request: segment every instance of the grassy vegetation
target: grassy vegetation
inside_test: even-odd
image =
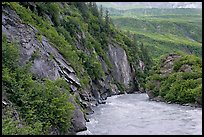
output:
[[[199,57],[203,56],[202,55],[202,53],[201,48],[202,50],[201,44],[197,42],[193,42],[185,38],[180,37],[180,38],[170,34],[163,35],[159,34],[152,34],[148,33],[133,32],[137,37],[151,52],[150,54],[155,58],[159,58],[161,55],[169,53],[178,51],[190,54],[193,54]]]
[[[114,23],[122,29],[134,31],[138,32],[137,31],[145,33],[155,33],[164,35],[165,34],[169,34],[183,38],[190,38],[198,42],[202,42],[202,36],[201,38],[202,32],[202,24],[201,20],[199,21],[195,21],[191,18],[187,19],[182,16],[182,18],[179,17],[181,16],[178,16],[172,20],[171,18],[156,18],[156,16],[153,20],[150,15],[149,17],[141,18],[130,18],[126,17],[118,18],[113,18]]]
[[[126,10],[122,11],[116,10],[111,13],[113,22],[118,27],[122,30],[128,33],[136,34],[138,40],[143,42],[145,46],[149,48],[154,59],[158,59],[161,55],[175,51],[180,51],[186,53],[195,55],[201,57],[202,39],[202,15],[200,9],[133,9],[131,10]]]

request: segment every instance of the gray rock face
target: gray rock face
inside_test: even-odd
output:
[[[111,86],[111,93],[112,95],[116,95],[121,92],[119,91],[117,86],[114,84],[109,85]]]
[[[170,74],[173,70],[173,65],[174,61],[181,57],[182,56],[180,56],[176,54],[169,54],[169,56],[167,56],[164,60],[163,58],[163,63],[161,67],[160,71],[162,75],[166,75]]]
[[[164,98],[160,96],[156,96],[158,97],[149,98],[150,100],[160,102],[165,102]]]
[[[139,66],[142,71],[144,71],[145,67],[145,65],[143,61],[139,60]]]
[[[105,74],[108,74],[109,73],[108,68],[108,67],[105,62],[100,56],[99,59],[99,60],[102,65],[102,67],[104,71]]]
[[[55,80],[59,78],[64,78],[71,86],[72,84],[71,89],[75,91],[76,91],[76,87],[80,87],[81,85],[78,78],[76,76],[75,72],[68,62],[64,59],[54,47],[50,45],[49,41],[45,38],[47,37],[42,36],[42,41],[37,40],[37,35],[36,35],[38,32],[33,26],[21,23],[22,22],[18,16],[13,10],[7,9],[7,10],[3,10],[2,15],[2,33],[5,33],[10,41],[14,40],[19,43],[20,47],[20,65],[24,65],[28,62],[31,61],[33,62],[32,66],[31,71],[40,78],[48,78],[52,80]],[[36,56],[33,60],[32,57],[35,53],[37,57]],[[10,14],[8,14],[8,10],[9,11]]]
[[[181,72],[192,72],[192,67],[190,65],[186,64],[184,64],[184,66],[183,64],[179,70]]]
[[[76,132],[83,131],[87,129],[86,126],[86,121],[83,113],[78,105],[75,101],[73,97],[71,96],[70,96],[69,100],[73,105],[74,103],[75,108],[72,121],[72,124],[74,128],[73,127],[74,132]]]
[[[18,43],[20,50],[20,65],[22,66],[29,62],[32,62],[31,71],[34,74],[39,78],[48,78],[52,80],[55,80],[59,78],[63,78],[67,81],[69,86],[72,91],[77,91],[77,90],[81,85],[78,78],[77,77],[75,72],[71,66],[63,57],[54,47],[50,45],[50,42],[45,38],[47,37],[42,36],[42,41],[37,40],[37,35],[38,31],[32,26],[27,24],[23,24],[21,20],[17,14],[12,10],[8,8],[8,9],[3,8],[2,11],[2,33],[6,35],[8,40],[10,41],[14,41]],[[75,132],[86,130],[86,123],[83,112],[80,109],[79,105],[75,102],[73,98],[69,99],[75,106],[75,108],[72,123],[73,123],[74,131]],[[50,129],[50,134],[59,134],[58,129],[57,130],[55,126]]]
[[[113,73],[113,78],[119,82],[122,83],[127,87],[131,80],[131,71],[130,67],[125,50],[122,48],[115,44],[116,45],[110,45],[109,43],[108,49],[108,53],[110,57],[110,60],[113,65],[113,70],[112,75]]]

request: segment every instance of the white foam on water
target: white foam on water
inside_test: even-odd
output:
[[[127,95],[114,96],[107,99],[107,103],[103,105],[99,105],[95,111],[95,112],[90,118],[90,122],[87,123],[87,127],[90,132],[94,135],[101,135],[105,134],[108,135],[112,134],[119,135],[117,134],[130,135],[142,135],[140,134],[147,135],[166,135],[164,134],[175,135],[177,134],[182,135],[187,135],[191,134],[202,135],[202,108],[195,108],[173,104],[167,104],[163,102],[159,102],[151,101],[147,100],[146,95],[142,94],[129,94]]]
[[[86,131],[77,132],[76,135],[94,135],[88,130],[84,130]]]

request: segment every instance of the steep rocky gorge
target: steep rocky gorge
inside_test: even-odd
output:
[[[66,81],[70,88],[72,96],[69,100],[73,105],[74,103],[75,108],[72,120],[73,127],[72,132],[77,132],[86,129],[86,115],[94,112],[91,107],[105,102],[104,100],[109,96],[118,94],[123,93],[119,88],[116,83],[120,83],[124,85],[127,93],[134,92],[130,90],[134,79],[133,72],[129,63],[126,51],[121,47],[119,43],[109,42],[108,47],[106,54],[113,68],[110,70],[102,57],[98,56],[98,59],[102,66],[105,75],[103,78],[95,80],[91,80],[88,87],[82,88],[80,80],[76,74],[76,72],[69,61],[63,57],[59,50],[55,48],[57,46],[49,40],[50,39],[43,35],[42,35],[40,39],[38,38],[39,30],[31,24],[24,23],[18,14],[12,9],[8,6],[2,6],[2,34],[5,34],[8,40],[9,41],[18,43],[20,50],[20,58],[19,65],[22,66],[30,62],[32,63],[30,70],[37,78],[42,79],[47,78],[53,80],[60,78],[62,78]],[[88,55],[89,51],[83,45],[82,39],[86,39],[86,34],[82,30],[82,33],[77,33],[78,39],[74,42],[77,49],[82,51]],[[61,134],[55,128],[49,134]],[[29,6],[35,8],[35,3],[28,3]],[[8,99],[2,98],[2,102],[8,102]],[[75,96],[79,101],[81,103],[76,103]],[[50,23],[53,24],[51,20],[50,19]],[[82,108],[85,110],[82,112]]]

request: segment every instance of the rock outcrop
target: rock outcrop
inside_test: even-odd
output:
[[[7,35],[9,41],[14,41],[20,44],[20,65],[24,65],[30,61],[32,60],[33,64],[32,65],[31,71],[40,78],[48,78],[52,80],[55,80],[61,77],[62,77],[68,82],[71,87],[76,86],[80,87],[81,86],[78,78],[76,77],[75,72],[71,66],[70,65],[54,47],[50,45],[50,42],[45,38],[47,37],[42,36],[42,41],[37,40],[37,36],[38,30],[34,27],[33,26],[21,23],[22,21],[14,11],[9,9],[5,11],[3,8],[2,17],[2,33]],[[31,57],[35,54],[35,58]]]
[[[180,55],[174,54],[169,54],[167,57],[162,60],[162,65],[160,71],[162,75],[167,75],[171,73],[173,69],[173,62],[181,57]]]
[[[78,87],[82,86],[81,85],[73,69],[70,65],[54,47],[50,45],[50,43],[47,39],[46,37],[42,36],[42,41],[37,40],[37,36],[38,30],[34,27],[30,25],[24,24],[22,22],[18,15],[12,10],[10,9],[3,9],[2,14],[2,33],[6,35],[9,41],[14,41],[18,43],[19,43],[20,47],[20,65],[24,65],[30,61],[32,61],[32,63],[31,72],[39,78],[48,78],[52,80],[55,80],[59,78],[64,78],[68,83],[72,91],[76,91]],[[74,104],[76,109],[73,116],[73,120],[74,130],[75,132],[79,131],[84,130],[86,129],[86,125],[85,120],[83,113],[79,108],[74,100],[72,98],[72,103]],[[50,133],[56,134],[59,132],[50,131],[52,132]],[[33,57],[32,59],[33,54],[37,54],[34,59]]]
[[[132,75],[131,77],[131,70],[127,57],[125,50],[118,45],[117,44],[111,45],[112,44],[108,45],[109,56],[110,60],[113,65],[113,69],[112,74],[114,79],[119,82],[123,84],[127,87],[129,87],[129,83],[131,82]]]

